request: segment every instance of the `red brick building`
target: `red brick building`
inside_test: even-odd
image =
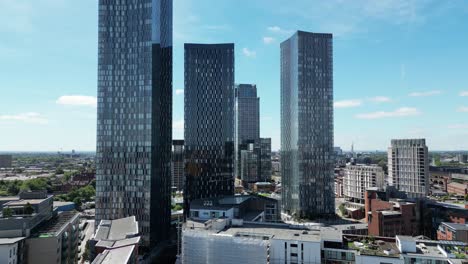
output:
[[[468,225],[464,224],[450,223],[446,222],[442,222],[437,231],[437,239],[440,240],[444,240],[468,242]]]
[[[416,211],[417,209],[416,204],[402,201],[387,201],[381,200],[378,196],[378,192],[372,191],[366,191],[365,208],[366,220],[368,224],[368,235],[391,237],[397,235],[406,235],[413,236],[418,235],[419,227],[419,220]]]
[[[447,192],[449,193],[453,193],[462,196],[466,196],[464,195],[468,194],[468,184],[464,184],[455,182],[450,182],[452,183],[447,184]]]

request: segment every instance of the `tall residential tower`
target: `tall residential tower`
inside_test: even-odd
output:
[[[234,44],[185,44],[185,73],[184,77],[185,85],[185,128],[184,132],[185,144],[185,165],[186,177],[184,197],[186,213],[191,201],[196,199],[221,196],[234,194]]]
[[[333,74],[332,35],[298,31],[290,38],[281,44],[281,153],[282,187],[282,209],[287,213],[303,217],[312,217],[325,214],[330,215],[335,213],[334,198],[334,184],[333,103]]]
[[[409,198],[423,198],[427,196],[429,192],[429,168],[428,149],[426,145],[425,139],[395,139],[391,141],[391,146],[388,150],[388,162],[389,184],[393,186],[400,191],[405,192]]]
[[[172,0],[129,0],[123,1],[99,0],[98,100],[97,123],[96,224],[101,220],[111,220],[136,215],[145,246],[153,246],[167,238],[170,225],[171,147],[172,143]]]

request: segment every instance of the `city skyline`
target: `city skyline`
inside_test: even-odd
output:
[[[315,32],[329,32],[334,35],[335,49],[335,145],[347,150],[354,141],[357,150],[386,150],[392,138],[426,138],[430,150],[467,150],[468,143],[465,139],[468,126],[468,87],[463,65],[468,55],[462,44],[467,41],[464,17],[468,11],[465,5],[455,2],[450,3],[391,1],[379,4],[370,1],[314,3],[300,1],[288,7],[281,6],[279,1],[250,1],[240,7],[229,1],[198,1],[196,6],[189,0],[174,3],[175,16],[182,18],[174,21],[174,108],[173,123],[175,140],[183,137],[183,42],[233,42],[237,45],[235,83],[256,83],[261,99],[261,137],[272,137],[272,150],[279,150],[279,43],[289,37],[298,29]],[[0,30],[8,41],[0,45],[2,87],[5,91],[0,99],[0,124],[3,136],[0,140],[1,151],[21,151],[94,150],[96,133],[96,101],[97,5],[91,1],[80,2],[41,0],[37,1],[0,1],[0,17],[5,20]],[[247,22],[240,21],[237,15],[223,15],[212,10],[240,10],[253,19]],[[362,18],[357,19],[339,10],[345,4],[348,10],[364,9]],[[334,14],[327,18],[317,10]],[[261,16],[254,15],[265,9]]]

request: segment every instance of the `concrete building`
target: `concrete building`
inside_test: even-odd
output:
[[[281,43],[281,166],[282,188],[282,208],[286,214],[302,217],[314,217],[320,215],[335,215],[334,182],[333,108],[333,56],[332,35],[298,31],[289,39]]]
[[[429,193],[429,168],[428,149],[425,142],[425,139],[403,139],[395,140],[395,139],[391,141],[391,146],[388,150],[388,163],[389,185],[393,186],[402,192],[405,192],[408,198],[425,198]]]
[[[184,140],[173,140],[172,149],[171,176],[172,174],[172,185],[173,189],[180,191],[184,189],[185,178],[184,163]]]
[[[437,231],[437,239],[439,240],[460,241],[468,243],[468,225],[466,224],[461,224],[446,222],[442,222]]]
[[[234,167],[235,153],[234,90],[234,44],[186,44],[184,46],[185,51],[184,78],[185,87],[184,92],[185,108],[184,112],[185,166],[186,178],[184,196],[185,213],[189,212],[190,202],[197,199],[215,197],[234,194]]]
[[[277,222],[281,220],[279,205],[277,200],[259,195],[237,195],[233,196],[229,196],[214,198],[199,199],[191,202],[190,209],[190,213],[189,215],[191,219],[200,220],[206,220],[214,218],[241,219],[244,221],[255,222]]]
[[[0,206],[2,213],[0,216],[0,238],[28,237],[31,235],[31,231],[42,223],[52,218],[53,214],[53,196],[47,195],[47,191],[35,191],[31,192],[21,192],[18,197],[9,197],[7,201]]]
[[[0,263],[11,264],[20,264],[24,262],[24,241],[25,237],[18,237],[14,238],[0,238]]]
[[[368,224],[368,235],[391,237],[398,235],[407,235],[414,236],[419,235],[419,215],[417,212],[417,207],[415,203],[411,203],[400,200],[390,201],[385,201],[379,198],[379,193],[374,191],[366,191],[365,196],[366,197],[365,204],[365,211],[366,221]]]
[[[96,176],[96,223],[103,219],[116,219],[134,215],[139,222],[144,246],[153,246],[169,238],[171,213],[170,209],[171,187],[172,101],[172,0],[112,1],[103,0],[99,2],[98,69]]]
[[[104,250],[101,254],[100,252],[91,264],[113,264],[117,263],[122,264],[134,264],[138,263],[138,255],[136,250],[137,246],[135,245],[128,246],[122,246],[118,248],[111,250]]]
[[[326,263],[362,264],[373,263],[388,263],[395,264],[418,263],[454,264],[463,263],[466,243],[428,240],[405,236],[387,237],[371,237],[356,235],[342,234],[341,230],[331,227],[322,227],[310,228],[280,224],[275,225],[261,224],[252,225],[244,223],[240,225],[231,223],[226,219],[218,219],[200,223],[187,222],[182,233],[182,253],[180,259],[181,263],[199,264],[226,263],[256,263],[287,264],[300,263],[315,264]]]
[[[385,185],[385,174],[383,170],[380,166],[352,165],[347,165],[344,171],[343,184],[343,193],[345,197],[350,201],[363,204],[365,203],[365,194],[366,190],[370,188],[374,188],[383,189]]]
[[[458,162],[461,163],[468,163],[468,154],[458,154],[457,157]]]
[[[2,154],[0,154],[0,168],[11,168],[12,166],[12,155]]]
[[[78,255],[79,235],[80,231],[79,226],[79,212],[61,212],[50,220],[44,223],[38,228],[36,232],[26,239],[25,246],[27,249],[27,263],[76,263]]]
[[[112,251],[124,247],[131,247],[137,256],[138,252],[138,244],[140,243],[139,228],[135,216],[126,217],[126,218],[111,220],[101,220],[94,235],[89,241],[91,261],[95,259],[98,254],[106,255],[110,253],[103,253],[106,251]],[[111,256],[120,255],[112,253]]]

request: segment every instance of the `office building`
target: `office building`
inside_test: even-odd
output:
[[[184,197],[185,212],[189,211],[190,201],[195,199],[215,197],[234,194],[234,66],[234,44],[185,44],[185,89],[184,93],[185,101],[185,127],[184,131],[185,145],[185,167],[186,177]]]
[[[80,240],[79,235],[80,231],[79,226],[79,213],[75,211],[69,212],[62,212],[39,227],[37,231],[26,240],[25,246],[27,250],[27,263],[77,263],[78,251],[78,247]]]
[[[9,197],[2,197],[1,199],[0,210],[2,210],[2,214],[0,216],[0,238],[29,237],[31,234],[33,229],[37,228],[41,224],[51,219],[53,215],[53,195],[47,195],[47,191],[43,191],[21,192],[19,196]]]
[[[172,149],[172,159],[171,168],[172,182],[172,186],[173,190],[182,191],[184,188],[185,177],[184,170],[184,140],[173,140]]]
[[[239,161],[239,171],[238,175],[245,187],[250,183],[261,182],[266,182],[271,180],[272,172],[271,149],[271,138],[260,138],[257,140],[245,140],[242,144],[238,145],[238,149],[240,156]]]
[[[282,187],[282,205],[285,212],[291,215],[314,217],[320,215],[331,215],[335,213],[334,190],[333,100],[333,60],[332,35],[298,31],[289,39],[281,43],[281,165]]]
[[[197,220],[206,220],[215,218],[242,219],[243,221],[256,222],[278,222],[281,220],[280,216],[280,212],[277,200],[259,195],[236,195],[234,196],[229,196],[214,198],[199,199],[191,202],[190,209],[190,218]]]
[[[167,239],[170,225],[171,158],[172,136],[172,0],[113,1],[107,0],[99,0],[98,96],[97,125],[96,176],[96,223],[103,219],[110,220],[135,215],[139,223],[144,246],[151,246]]]
[[[375,236],[392,237],[396,235],[406,235],[415,236],[420,234],[419,226],[420,220],[417,204],[408,202],[402,200],[392,200],[388,201],[382,200],[378,191],[368,190],[365,195],[366,196],[365,207],[365,219],[368,224],[368,234]]]
[[[252,84],[237,84],[236,87],[235,115],[236,129],[236,134],[237,144],[241,144],[244,140],[258,140],[260,137],[260,112],[259,99],[257,96],[257,90],[256,85]]]
[[[182,246],[181,263],[199,264],[224,263],[267,263],[276,264],[313,263],[340,263],[353,264],[384,263],[395,264],[418,263],[457,264],[464,261],[467,243],[455,241],[436,241],[408,236],[378,237],[349,234],[344,234],[344,230],[333,227],[308,228],[281,224],[272,225],[267,223],[263,224],[255,224],[234,222],[227,219],[214,219],[204,222],[188,221],[182,230]]]
[[[388,163],[389,185],[393,186],[400,191],[406,193],[408,198],[422,198],[427,196],[429,192],[429,170],[428,149],[425,142],[425,139],[402,139],[400,140],[391,140],[391,146],[388,150]]]
[[[383,170],[380,166],[352,165],[347,165],[344,171],[343,183],[343,187],[344,195],[347,200],[352,202],[364,204],[365,200],[365,193],[367,189],[376,187],[379,189],[383,189],[385,185],[385,175]]]
[[[266,182],[271,180],[272,172],[272,168],[271,147],[271,138],[260,138],[259,141],[260,148],[259,146],[260,152],[259,158],[260,160],[260,171],[259,176],[261,177],[257,180],[259,181]]]
[[[12,166],[12,155],[0,154],[0,168],[11,168]]]

